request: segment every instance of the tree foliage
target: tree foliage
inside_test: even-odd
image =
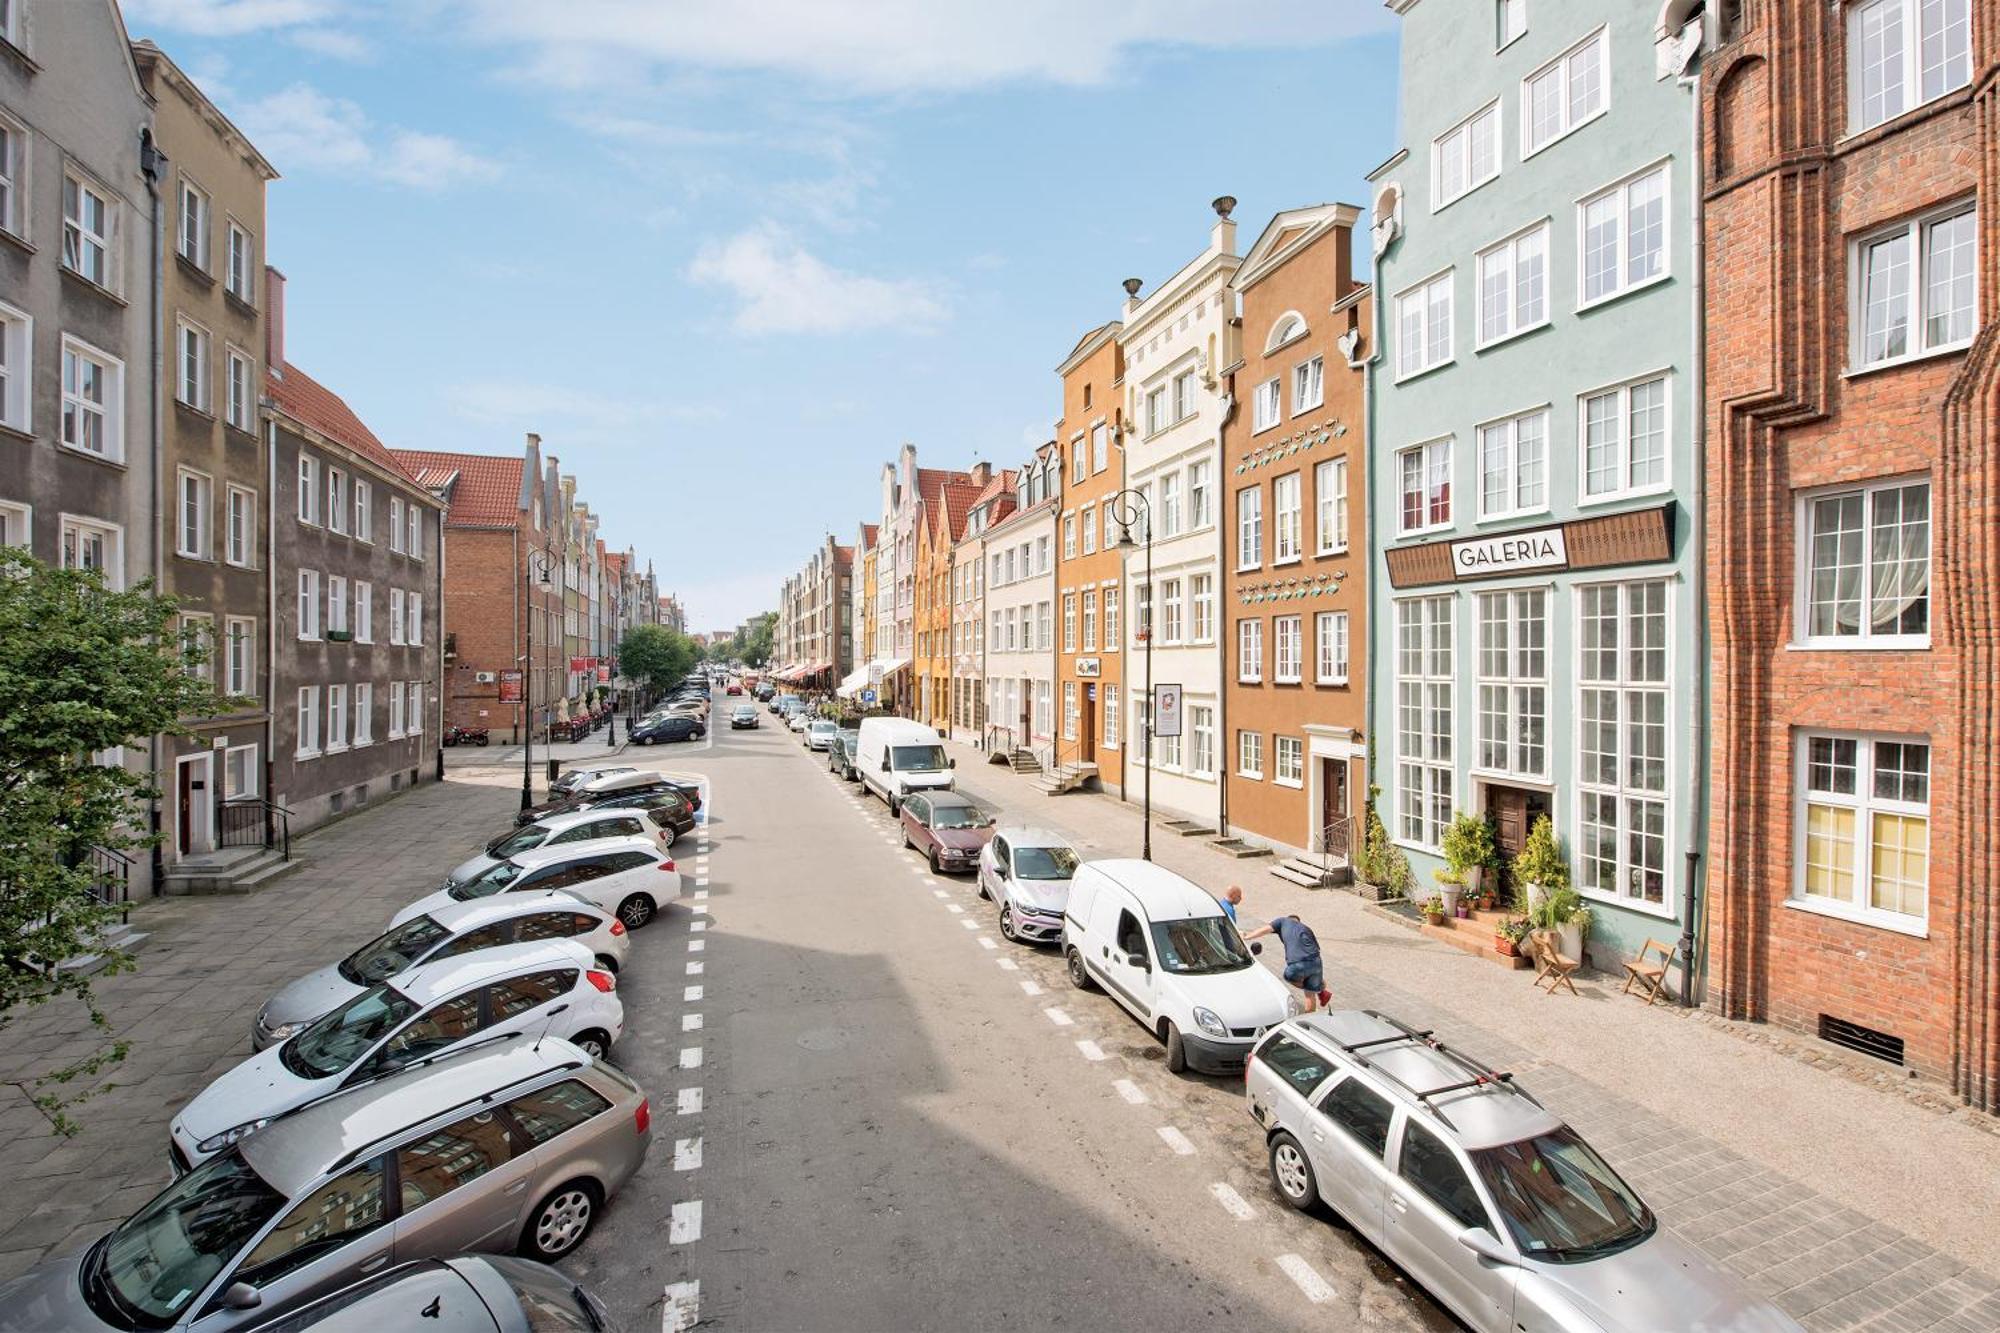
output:
[[[60,966],[94,953],[107,955],[106,972],[128,969],[132,960],[102,940],[117,911],[97,895],[99,850],[129,854],[153,845],[145,804],[157,796],[147,775],[108,761],[105,753],[160,733],[179,733],[182,718],[214,715],[226,705],[196,673],[208,660],[208,644],[183,641],[177,629],[177,603],[142,587],[113,592],[96,571],[51,568],[18,549],[0,549],[0,1043],[24,1011],[64,999],[84,1005],[102,1042],[39,1081],[58,1088],[124,1057],[125,1044],[108,1038],[108,1023],[95,1001],[89,976]],[[36,1097],[61,1133],[74,1130],[61,1108],[79,1101],[53,1093]]]
[[[700,653],[691,639],[685,634],[660,625],[639,625],[626,632],[619,645],[619,670],[627,679],[644,682],[653,690],[663,690],[679,683],[699,661]]]
[[[759,668],[769,665],[774,647],[776,612],[766,612],[754,618],[737,630],[727,649],[727,657],[743,661],[748,667]]]

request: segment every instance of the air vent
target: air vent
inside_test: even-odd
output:
[[[1819,1036],[1824,1040],[1900,1067],[1904,1064],[1904,1042],[1901,1038],[1822,1013],[1819,1017]]]

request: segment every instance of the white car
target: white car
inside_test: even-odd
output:
[[[596,764],[577,767],[563,772],[551,786],[550,791],[552,797],[565,796],[575,793],[588,783],[598,778],[635,771],[633,764]]]
[[[650,837],[664,853],[677,838],[671,822],[656,822],[644,809],[595,809],[550,815],[489,840],[483,852],[467,859],[446,876],[440,887],[445,889],[472,881],[498,863],[515,855],[545,847],[565,846],[615,837]]]
[[[632,931],[646,925],[665,905],[681,895],[681,880],[675,862],[646,837],[621,837],[590,842],[540,848],[500,861],[471,881],[424,896],[395,915],[390,924],[399,925],[413,917],[453,903],[488,897],[494,894],[557,889],[613,913]]]
[[[1016,943],[1053,944],[1061,940],[1071,881],[1081,860],[1074,848],[1059,834],[1043,829],[1014,826],[999,828],[981,850],[975,877],[981,895],[999,907],[998,927],[1004,938]]]
[[[507,946],[433,963],[366,990],[279,1045],[251,1057],[209,1084],[170,1123],[171,1146],[178,1169],[192,1168],[273,1119],[328,1094],[357,1085],[478,1038],[531,1031],[566,1038],[596,1057],[606,1052],[622,1033],[623,1013],[612,974],[596,969],[590,950],[572,939]]]
[[[790,730],[796,733],[805,732],[813,720],[812,716],[804,709],[800,708],[793,711],[786,722]]]
[[[828,749],[839,728],[837,723],[829,719],[814,719],[804,730],[806,747],[810,750],[824,751]]]
[[[1071,881],[1063,937],[1068,976],[1077,989],[1101,987],[1165,1042],[1168,1068],[1177,1073],[1188,1067],[1214,1074],[1239,1073],[1259,1037],[1303,1008],[1280,979],[1251,956],[1260,946],[1247,945],[1216,899],[1191,881],[1148,860],[1105,860],[1081,864]]]
[[[264,1004],[252,1025],[253,1052],[287,1039],[318,1018],[350,1001],[367,989],[419,966],[511,944],[552,939],[574,939],[591,951],[597,968],[617,974],[628,956],[631,936],[622,921],[605,909],[588,904],[559,889],[456,902],[410,918],[343,958],[289,983]]]

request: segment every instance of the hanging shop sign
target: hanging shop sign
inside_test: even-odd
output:
[[[1673,559],[1674,503],[1468,539],[1435,541],[1390,548],[1385,554],[1391,586],[1398,589],[1514,576],[1539,572],[1588,571],[1630,565],[1661,563]]]

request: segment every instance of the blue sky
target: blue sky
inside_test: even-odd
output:
[[[777,585],[830,529],[845,543],[876,507],[878,466],[908,439],[928,466],[1014,465],[1061,408],[1054,367],[1081,333],[1117,313],[1123,277],[1162,281],[1204,245],[1214,195],[1236,194],[1242,248],[1275,210],[1334,199],[1366,204],[1364,174],[1394,149],[1395,30],[1376,0],[505,0],[123,0],[129,30],[164,47],[254,139],[284,176],[269,191],[269,258],[288,275],[288,357],[337,390],[392,445],[502,452],[537,430],[602,518],[607,541],[633,545],[689,604],[692,629],[722,628],[775,603]]]

